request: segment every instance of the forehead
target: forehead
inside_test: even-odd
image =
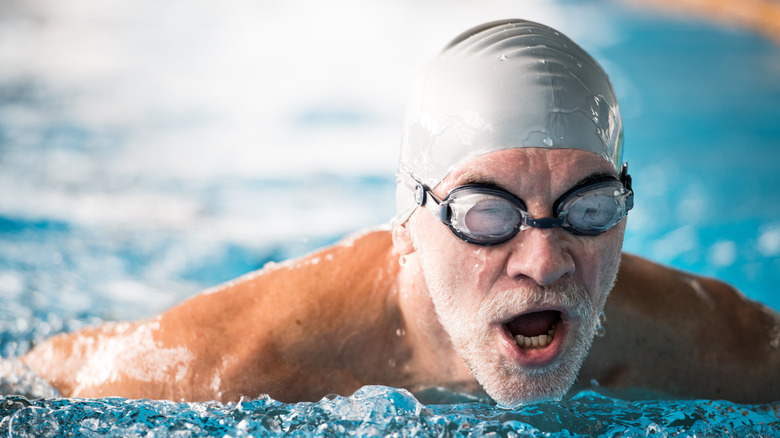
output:
[[[472,183],[487,183],[509,188],[526,188],[530,185],[536,187],[545,186],[552,190],[569,188],[586,177],[596,174],[618,175],[613,165],[603,157],[587,151],[571,149],[517,148],[492,152],[466,160],[455,167],[442,182],[440,186],[445,193],[457,186]]]

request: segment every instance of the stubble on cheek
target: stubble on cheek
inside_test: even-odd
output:
[[[625,225],[625,221],[614,229],[607,232],[603,237],[607,239],[604,244],[594,250],[594,257],[600,256],[600,265],[597,269],[597,277],[594,282],[596,286],[592,293],[594,302],[600,312],[602,311],[608,297],[616,282],[622,255],[622,245]]]

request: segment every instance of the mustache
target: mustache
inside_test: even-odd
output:
[[[536,286],[520,288],[493,295],[481,307],[479,311],[479,320],[486,321],[494,321],[502,319],[509,315],[513,315],[524,312],[532,308],[565,308],[568,319],[580,319],[587,318],[592,311],[594,304],[591,297],[584,288],[578,286],[572,282],[558,283],[548,286]]]

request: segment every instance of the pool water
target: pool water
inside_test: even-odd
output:
[[[423,405],[405,390],[370,385],[347,397],[333,396],[316,403],[285,404],[265,397],[238,403],[176,403],[167,401],[131,400],[113,398],[94,400],[51,399],[32,402],[20,397],[7,397],[0,406],[0,414],[7,418],[0,426],[0,434],[10,432],[12,436],[120,436],[133,437],[156,436],[228,436],[237,437],[277,435],[338,437],[343,436],[452,437],[516,436],[535,437],[615,436],[774,436],[779,425],[777,407],[737,405],[722,401],[647,401],[631,403],[602,396],[592,392],[582,392],[569,401],[538,403],[510,410],[482,403]]]
[[[104,321],[147,318],[206,288],[273,262],[304,254],[360,229],[384,223],[393,215],[394,171],[404,102],[416,70],[451,37],[477,22],[517,15],[551,24],[581,43],[601,61],[615,83],[624,117],[626,152],[637,193],[636,207],[630,214],[624,249],[660,262],[731,282],[752,299],[780,308],[780,116],[780,47],[747,30],[639,10],[612,1],[488,1],[473,5],[444,2],[379,1],[368,8],[344,0],[291,2],[281,5],[246,0],[223,8],[204,2],[116,1],[109,6],[48,1],[0,5],[0,268],[0,355],[5,371],[35,340]],[[0,379],[0,395],[0,405],[0,436],[246,436],[250,435],[347,436],[780,436],[780,403],[744,405],[712,400],[623,400],[587,390],[566,401],[537,403],[510,410],[444,393],[437,404],[394,388],[367,387],[348,397],[332,396],[315,403],[284,404],[264,397],[233,404],[98,399],[63,399],[28,377],[7,372]]]

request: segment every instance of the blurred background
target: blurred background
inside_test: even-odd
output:
[[[394,213],[394,175],[404,107],[415,73],[455,35],[481,22],[510,17],[527,18],[553,26],[581,44],[601,62],[614,82],[623,111],[626,153],[637,194],[635,210],[630,214],[625,249],[665,264],[726,280],[753,298],[780,310],[780,145],[780,50],[773,37],[772,14],[733,14],[753,2],[710,2],[741,7],[699,12],[678,1],[672,9],[637,1],[491,0],[476,2],[434,0],[314,1],[102,0],[0,0],[0,355],[20,354],[30,338],[100,320],[146,318],[202,290],[273,262],[301,255],[353,232],[388,222]]]

